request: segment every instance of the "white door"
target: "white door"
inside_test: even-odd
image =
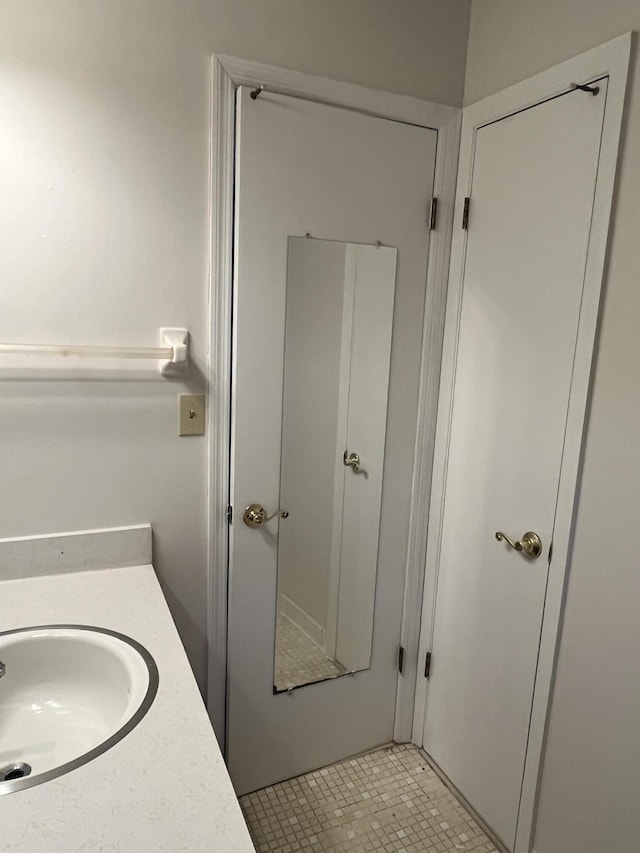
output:
[[[508,847],[513,848],[521,790],[562,457],[606,95],[605,81],[598,97],[577,90],[478,129],[476,138],[462,297],[430,675],[424,733],[424,749]],[[530,530],[543,542],[540,557],[531,558],[495,538],[500,531],[517,541]]]
[[[405,553],[409,514],[428,247],[427,213],[432,193],[437,131],[265,92],[254,100],[245,88],[239,90],[237,112],[233,418],[231,451],[233,523],[231,527],[228,674],[228,761],[236,792],[243,793],[392,740],[393,731]],[[255,530],[242,523],[243,509],[255,501],[271,513],[279,508],[288,237],[306,235],[327,240],[396,247],[397,259],[391,355],[371,664],[365,671],[279,693],[274,692],[278,518]]]

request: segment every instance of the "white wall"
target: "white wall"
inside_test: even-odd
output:
[[[640,503],[640,339],[637,326],[640,315],[640,103],[637,97],[640,73],[634,51],[631,70],[600,333],[572,562],[543,775],[535,845],[537,853],[618,853],[640,849],[640,812],[637,795],[640,788],[640,681],[637,670],[640,647],[640,573],[635,541]],[[639,0],[553,0],[473,0],[465,97],[468,104],[626,31],[640,28]]]
[[[192,332],[195,365],[188,387],[204,389],[207,304],[209,97],[210,53],[217,51],[454,104],[461,102],[469,0],[268,0],[2,0],[0,14],[0,340],[149,344],[159,324],[187,325]],[[176,396],[184,383],[156,381],[150,374],[144,382],[0,382],[0,537],[152,521],[155,533],[155,562],[198,679],[204,683],[206,608],[206,455],[204,438],[179,439],[176,434]]]

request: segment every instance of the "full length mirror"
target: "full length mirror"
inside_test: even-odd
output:
[[[280,521],[278,551],[278,586],[275,649],[274,688],[278,692],[370,667],[376,578],[397,252],[394,248],[290,237],[288,242],[280,506],[289,514]]]

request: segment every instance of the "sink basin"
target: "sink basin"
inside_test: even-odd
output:
[[[69,625],[31,627],[0,633],[0,660],[6,665],[6,674],[0,678],[0,795],[11,793],[49,780],[72,770],[101,754],[123,738],[140,722],[155,698],[158,684],[158,672],[153,658],[145,648],[127,636],[96,627]]]

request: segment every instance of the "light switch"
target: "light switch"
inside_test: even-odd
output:
[[[205,394],[197,394],[193,395],[181,394],[179,397],[179,436],[203,435],[205,431]]]

